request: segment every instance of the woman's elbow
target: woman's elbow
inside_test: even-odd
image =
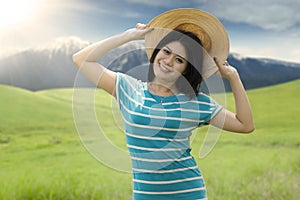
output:
[[[73,53],[72,59],[74,64],[79,68],[81,65],[83,61],[82,60],[80,57],[81,56],[77,53],[75,53],[74,55]]]
[[[248,134],[254,132],[255,128],[254,124],[247,126],[243,128],[241,132],[244,133]]]

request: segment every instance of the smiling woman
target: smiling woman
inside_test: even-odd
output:
[[[3,30],[7,30],[15,27],[24,25],[28,22],[37,14],[43,0],[25,0],[27,1],[21,0],[3,0],[5,1],[1,1],[0,8],[0,31]]]

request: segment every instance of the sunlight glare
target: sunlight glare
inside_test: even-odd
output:
[[[44,0],[0,0],[0,30],[4,30],[18,27],[19,26],[25,25],[27,23],[37,15],[41,6],[41,2]]]

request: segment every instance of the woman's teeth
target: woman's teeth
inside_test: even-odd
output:
[[[164,66],[160,64],[159,63],[159,67],[161,70],[162,71],[168,73],[166,72],[171,72],[171,70]]]

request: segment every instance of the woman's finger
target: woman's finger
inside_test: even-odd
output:
[[[222,67],[217,57],[213,57],[213,59],[219,69],[219,71]]]
[[[229,63],[227,61],[223,61],[225,62],[221,64],[217,57],[215,57],[213,58],[216,64],[219,69],[225,66],[229,66]]]
[[[146,25],[142,23],[137,23],[136,26],[137,29],[145,29],[146,27]]]

